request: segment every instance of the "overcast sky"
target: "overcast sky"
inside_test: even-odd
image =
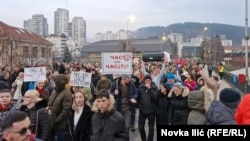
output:
[[[103,33],[107,31],[111,31],[116,32],[120,29],[127,29],[127,21],[130,14],[136,16],[136,22],[128,24],[129,30],[135,30],[142,27],[151,26],[167,26],[176,23],[190,22],[211,23],[219,23],[242,26],[245,26],[245,0],[66,0],[1,0],[0,5],[0,20],[10,25],[23,28],[23,21],[26,20],[31,19],[33,14],[43,14],[48,21],[49,27],[49,33],[54,33],[54,12],[59,8],[67,8],[69,12],[70,23],[73,17],[78,16],[83,17],[87,24],[87,36],[92,38],[95,33],[99,32]]]

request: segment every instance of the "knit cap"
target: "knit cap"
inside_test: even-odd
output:
[[[232,109],[236,109],[241,100],[241,96],[239,92],[232,88],[226,88],[222,90],[221,91],[219,97],[220,100],[223,104]]]
[[[152,77],[150,75],[146,75],[144,78],[144,80],[148,79],[152,80]]]

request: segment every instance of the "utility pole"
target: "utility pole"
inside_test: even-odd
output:
[[[249,82],[248,69],[248,42],[249,38],[248,33],[248,0],[245,0],[245,17],[246,15],[245,20],[245,72],[246,70],[245,75],[246,75],[245,78],[246,76],[245,89],[245,94],[247,90],[248,80]]]

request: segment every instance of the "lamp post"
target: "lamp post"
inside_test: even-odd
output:
[[[245,0],[245,17],[246,15],[245,20],[245,72],[246,70],[245,74],[246,76],[244,77],[246,77],[245,92],[247,91],[247,85],[249,80],[248,76],[249,78],[248,73],[248,42],[249,38],[248,33],[248,0]]]
[[[12,74],[12,67],[13,69],[12,65],[12,62],[13,58],[12,60],[13,54],[13,50],[15,46],[15,42],[12,40],[11,39],[10,46],[10,64],[11,62],[10,66],[10,70]]]
[[[208,27],[205,27],[204,30],[209,32],[210,39],[209,44],[208,57],[209,61],[211,61],[211,44],[212,40],[211,42],[212,38],[211,31]],[[215,63],[215,62],[214,61],[214,63]]]
[[[132,15],[128,17],[127,24],[126,37],[126,49],[128,50],[129,49],[128,44],[129,37],[128,32],[128,26],[129,22],[133,22],[131,23],[135,22],[136,18],[134,15]]]
[[[161,41],[161,53],[163,50],[163,44],[166,40],[167,38],[164,36],[162,36]]]

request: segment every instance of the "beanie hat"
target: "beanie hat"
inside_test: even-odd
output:
[[[236,109],[238,104],[239,104],[241,100],[241,96],[239,92],[232,88],[226,88],[222,90],[221,91],[219,97],[221,102],[228,107],[232,109]]]
[[[144,78],[144,80],[148,79],[152,80],[151,76],[150,75],[146,75]]]
[[[122,74],[121,77],[122,81],[123,80],[130,78],[130,75],[128,74]]]
[[[167,75],[167,78],[170,79],[175,79],[175,77],[173,72],[169,72]]]

